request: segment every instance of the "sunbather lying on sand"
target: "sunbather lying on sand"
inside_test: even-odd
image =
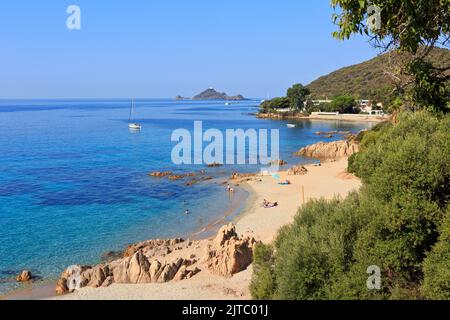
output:
[[[290,181],[286,179],[286,180],[279,183],[279,185],[289,185],[292,183]]]
[[[276,207],[278,206],[278,202],[271,203],[264,199],[263,203],[263,207],[266,208],[271,208]]]

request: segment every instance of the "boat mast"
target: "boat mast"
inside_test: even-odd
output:
[[[131,123],[133,121],[134,117],[134,99],[132,99],[131,104],[130,112],[129,117],[129,122]]]

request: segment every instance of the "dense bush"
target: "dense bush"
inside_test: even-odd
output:
[[[402,114],[397,125],[382,124],[361,137],[361,152],[351,158],[348,168],[362,178],[363,185],[360,191],[351,195],[345,200],[313,201],[301,208],[292,225],[285,227],[279,232],[273,250],[257,249],[255,259],[256,266],[251,291],[255,298],[306,299],[374,299],[449,298],[450,248],[448,206],[450,166],[450,116],[439,120],[425,112]],[[367,268],[372,265],[379,266],[382,272],[382,290],[367,290]]]
[[[423,265],[424,273],[424,280],[422,288],[424,295],[432,299],[450,299],[450,219],[450,210],[447,210],[445,218],[440,230],[440,239],[429,253],[426,258]]]

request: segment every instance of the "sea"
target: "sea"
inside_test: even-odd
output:
[[[55,281],[65,268],[73,264],[97,264],[106,252],[123,250],[127,245],[148,239],[182,237],[205,237],[217,227],[234,219],[243,211],[249,193],[239,188],[232,198],[226,191],[224,183],[232,172],[259,172],[259,165],[227,165],[211,169],[204,164],[190,165],[176,165],[172,160],[172,150],[177,143],[171,140],[175,129],[194,130],[194,121],[202,121],[203,130],[217,129],[224,133],[228,129],[279,129],[280,158],[292,165],[316,160],[296,157],[292,154],[302,147],[323,140],[316,132],[343,131],[358,132],[375,124],[334,121],[296,121],[262,120],[255,117],[260,100],[236,101],[228,105],[223,101],[179,101],[167,99],[135,99],[135,118],[143,126],[140,131],[128,129],[130,99],[98,99],[94,100],[0,100],[0,296],[24,287],[13,280],[22,269],[30,270],[37,278],[36,285]],[[173,181],[166,178],[151,178],[148,174],[155,171],[171,171],[175,174],[196,173],[201,181],[188,186],[189,178]],[[328,141],[342,139],[341,135],[336,135]],[[287,123],[296,124],[296,128],[288,128]]]

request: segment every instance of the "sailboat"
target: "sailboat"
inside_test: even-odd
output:
[[[141,125],[138,123],[134,122],[134,100],[132,100],[130,110],[129,121],[129,125],[128,125],[130,129],[135,130],[139,130],[141,129]]]

